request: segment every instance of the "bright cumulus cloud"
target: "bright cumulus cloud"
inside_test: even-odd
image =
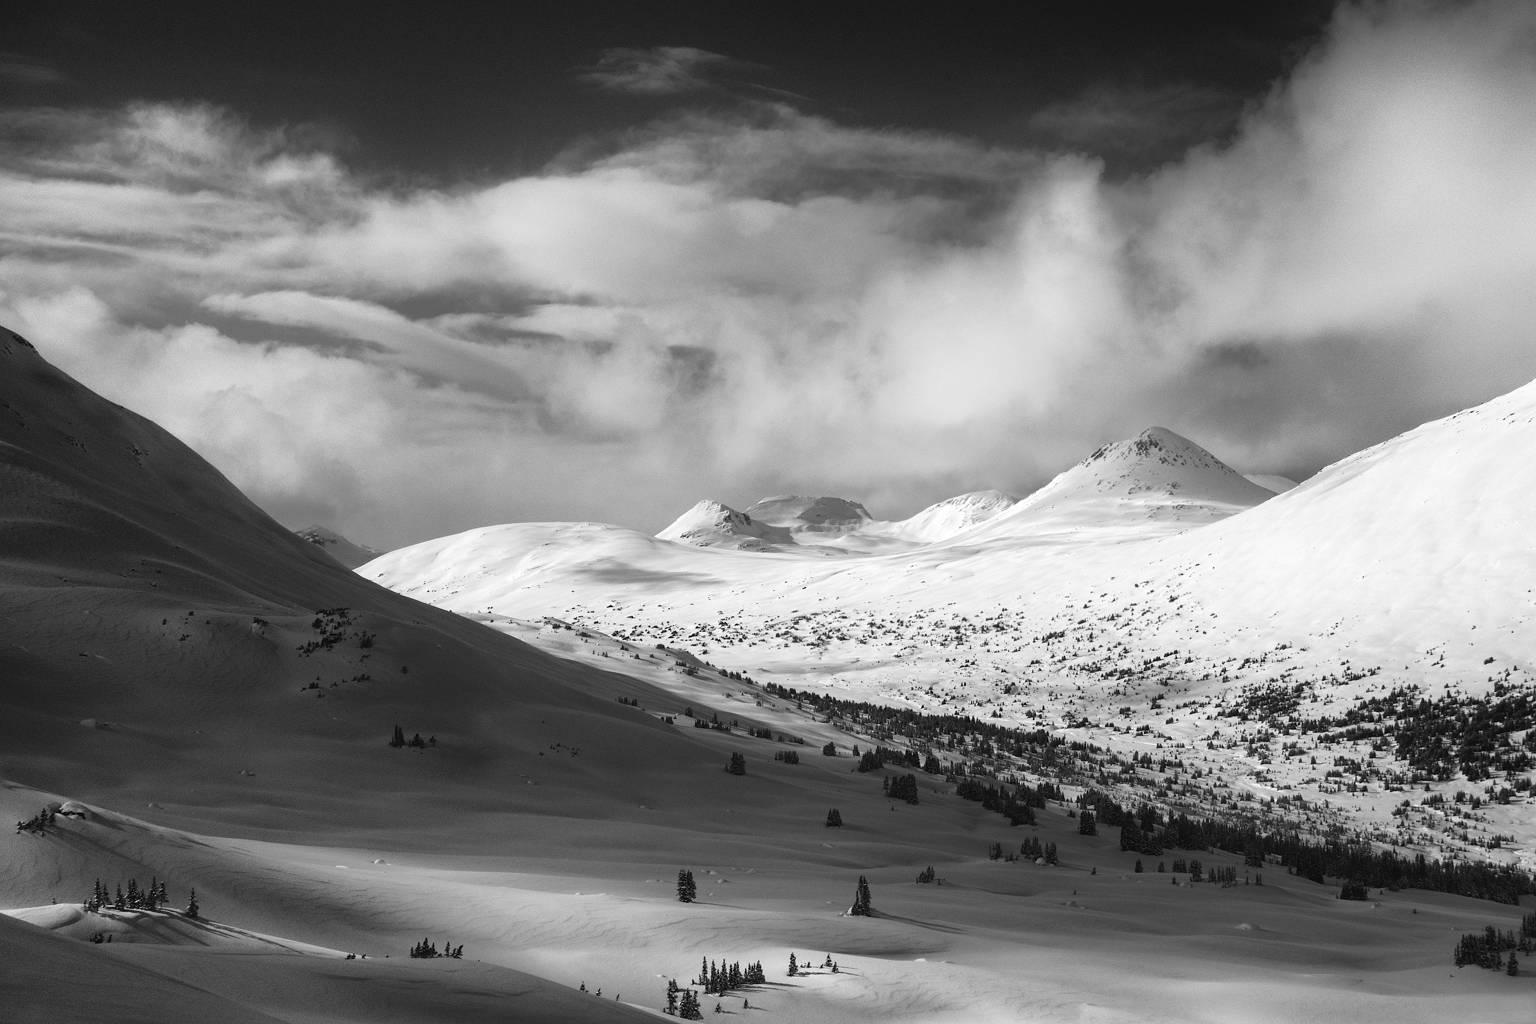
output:
[[[1243,470],[1294,473],[1536,377],[1536,26],[1536,8],[1522,3],[1343,8],[1320,46],[1249,109],[1235,131],[1147,175],[1111,180],[1093,153],[1014,151],[945,135],[849,127],[775,103],[669,118],[585,158],[568,157],[540,174],[448,187],[387,186],[357,174],[299,130],[254,128],[233,112],[196,105],[137,105],[84,112],[38,109],[0,114],[0,316],[85,384],[167,425],[292,526],[319,519],[367,543],[390,545],[496,521],[592,518],[655,530],[704,495],[739,504],[773,491],[846,493],[893,519],[945,495],[987,486],[1023,491],[1107,441],[1159,422],[1197,440]],[[674,86],[724,59],[684,53],[666,67],[617,62],[603,73]]]

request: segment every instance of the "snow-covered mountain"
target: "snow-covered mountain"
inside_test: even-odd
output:
[[[1160,427],[1100,449],[1034,493],[968,529],[922,544],[913,523],[945,518],[931,509],[905,522],[912,540],[851,559],[808,558],[801,543],[772,554],[681,549],[609,527],[599,543],[569,543],[543,528],[536,565],[518,545],[497,548],[527,526],[477,532],[472,555],[456,555],[470,535],[433,541],[381,558],[360,570],[373,579],[453,608],[574,617],[639,638],[700,643],[731,664],[874,695],[914,676],[960,687],[982,704],[1003,680],[1100,679],[1103,671],[1159,671],[1210,686],[1259,681],[1285,670],[1296,681],[1326,678],[1345,662],[1395,670],[1405,681],[1440,680],[1483,686],[1490,665],[1536,664],[1531,578],[1536,575],[1536,547],[1527,538],[1527,497],[1536,491],[1535,385],[1346,459],[1279,496],[1244,478],[1198,445]],[[891,525],[844,516],[840,543],[892,533]],[[983,616],[992,622],[987,639],[956,660],[953,640]],[[779,622],[798,622],[799,645],[777,639]],[[1006,504],[1001,496],[975,500],[983,512]],[[786,521],[802,514],[786,501]]]
[[[1088,533],[1137,541],[1218,521],[1273,497],[1273,492],[1250,482],[1199,445],[1165,428],[1151,427],[1135,438],[1105,445],[975,531],[964,535],[965,542],[1007,540],[1069,542]]]
[[[795,495],[764,497],[746,509],[746,515],[760,522],[789,529],[796,532],[810,531],[834,533],[854,530],[873,519],[861,503],[838,497],[811,497]]]
[[[905,520],[890,525],[890,532],[895,535],[921,543],[942,541],[993,519],[1015,506],[1020,499],[997,490],[982,490],[959,495],[933,504]]]
[[[356,544],[336,532],[321,526],[313,525],[296,531],[296,535],[323,550],[345,568],[352,569],[377,557],[382,553],[372,548]]]
[[[771,525],[716,501],[707,499],[699,502],[657,534],[658,538],[704,547],[727,547],[745,550],[771,551],[795,542],[791,530],[786,527]]]

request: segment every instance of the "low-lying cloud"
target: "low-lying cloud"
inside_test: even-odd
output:
[[[841,492],[892,518],[963,489],[1033,487],[1101,444],[1157,422],[1189,435],[1244,471],[1298,474],[1421,421],[1485,399],[1536,377],[1536,190],[1536,9],[1517,3],[1342,9],[1323,44],[1225,134],[1146,176],[1112,180],[1096,154],[1012,150],[930,133],[847,127],[781,104],[662,121],[599,154],[566,158],[543,174],[437,190],[377,188],[298,130],[255,130],[232,112],[194,106],[137,105],[102,111],[29,110],[0,115],[0,316],[86,384],[170,427],[292,526],[319,518],[364,542],[388,545],[501,520],[594,518],[655,530],[703,495],[742,505],[769,491]],[[681,61],[680,82],[712,63]]]

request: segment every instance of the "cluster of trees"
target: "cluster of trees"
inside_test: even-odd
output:
[[[899,799],[914,805],[919,802],[917,784],[917,780],[913,774],[908,774],[892,777],[886,777],[883,781],[883,790],[890,799]]]
[[[1182,859],[1174,859],[1172,866],[1172,871],[1177,874],[1188,873],[1191,877],[1191,881],[1198,882],[1202,880],[1203,874],[1203,866],[1198,859],[1192,859],[1187,862]]]
[[[1515,931],[1497,929],[1488,925],[1482,933],[1463,934],[1453,952],[1453,962],[1456,967],[1472,965],[1491,970],[1504,970],[1512,977],[1519,973],[1518,957],[1516,951],[1529,955],[1532,950],[1531,936],[1523,933],[1518,936]]]
[[[1151,804],[1128,810],[1101,792],[1089,791],[1080,800],[1093,805],[1098,822],[1121,827],[1121,850],[1159,857],[1165,848],[1189,850],[1221,849],[1241,854],[1251,868],[1274,860],[1294,874],[1323,885],[1328,877],[1354,879],[1369,887],[1393,890],[1412,888],[1443,892],[1517,905],[1520,895],[1536,893],[1536,875],[1514,865],[1430,859],[1421,854],[1409,857],[1392,850],[1380,851],[1368,842],[1333,838],[1317,841],[1295,832],[1261,831],[1253,822],[1238,820],[1194,819],[1182,813],[1166,816]]]
[[[792,977],[799,975],[803,968],[792,951],[789,958],[787,974]],[[829,969],[833,974],[841,973],[838,964],[828,954],[820,966],[824,969]],[[809,966],[810,962],[808,959],[805,966]]]
[[[435,944],[425,937],[421,942],[412,946],[409,954],[411,958],[425,959],[442,958],[462,959],[463,949],[462,943],[456,947],[449,943],[445,943],[443,950],[439,951]]]
[[[1342,900],[1364,901],[1369,899],[1368,888],[1361,882],[1354,880],[1347,880],[1342,884],[1338,898]]]
[[[1446,695],[1436,699],[1425,698],[1417,688],[1401,687],[1349,710],[1341,719],[1304,723],[1309,726],[1347,725],[1346,735],[1371,735],[1360,730],[1363,725],[1376,724],[1375,735],[1392,735],[1398,756],[1417,770],[1440,780],[1449,779],[1458,769],[1474,782],[1488,778],[1493,773],[1527,771],[1536,761],[1528,750],[1519,749],[1511,742],[1510,733],[1526,731],[1525,748],[1536,748],[1532,730],[1536,728],[1536,690],[1512,687],[1500,681],[1486,696]]]
[[[115,885],[115,894],[97,878],[94,883],[90,896],[83,901],[82,908],[88,912],[96,912],[106,908],[120,911],[131,910],[141,910],[156,911],[169,901],[166,884],[154,877],[148,888],[141,888],[135,879],[129,879],[126,892],[120,882]],[[198,907],[194,888],[191,893],[185,914],[189,917],[198,918]]]
[[[392,748],[398,748],[409,747],[419,749],[423,749],[429,746],[434,747],[438,744],[434,735],[425,740],[416,732],[411,739],[407,740],[400,725],[395,724],[392,737],[388,744]]]
[[[857,884],[855,898],[848,912],[850,916],[871,916],[872,910],[871,895],[866,876],[860,875]],[[793,967],[794,962],[792,957],[791,963]]]
[[[766,976],[760,960],[743,966],[740,962],[727,963],[722,960],[717,963],[705,957],[702,962],[700,975],[691,983],[701,986],[706,994],[721,995],[748,985],[766,984]]]
[[[1080,812],[1078,819],[1079,822],[1078,829],[1079,835],[1092,836],[1097,835],[1097,828],[1095,815],[1091,810],[1085,809]]]
[[[1020,853],[1025,859],[1032,861],[1043,860],[1046,864],[1055,865],[1059,863],[1057,845],[1053,842],[1042,843],[1038,837],[1032,836],[1021,842]]]
[[[783,762],[787,764],[799,764],[799,756],[797,752],[792,750],[781,750],[775,752],[775,760]]]
[[[1048,783],[1039,788],[1022,785],[1011,791],[1006,788],[984,784],[974,779],[967,778],[958,783],[956,793],[960,798],[981,803],[984,809],[1002,814],[1013,826],[1036,824],[1034,807],[1045,807],[1044,788],[1056,788]]]
[[[989,843],[987,857],[991,860],[1003,860],[1010,863],[1022,858],[1030,862],[1041,861],[1052,866],[1059,863],[1056,843],[1042,843],[1037,837],[1030,837],[1021,844],[1020,852],[1016,855],[1010,850],[1006,850],[1000,842]]]
[[[935,869],[931,865],[917,875],[916,880],[916,884],[928,884],[933,883],[936,879]]]
[[[666,996],[667,1002],[664,1010],[666,1014],[688,1020],[702,1020],[703,1016],[696,993],[691,989],[680,988],[674,979],[669,979]]]
[[[729,724],[722,722],[716,712],[712,712],[709,719],[695,717],[691,706],[684,711],[685,716],[693,718],[694,728],[702,728],[731,733],[733,727],[740,724],[734,720]]]
[[[734,751],[731,755],[725,770],[729,773],[735,775],[740,776],[746,774],[745,760],[742,754]]]
[[[889,764],[905,767],[918,768],[922,762],[915,750],[898,750],[877,745],[875,748],[859,753],[856,745],[853,750],[854,754],[860,758],[857,768],[858,772],[863,773],[878,770]]]
[[[697,889],[692,870],[680,869],[677,878],[677,897],[680,902],[689,903],[694,902],[697,897]]]
[[[856,723],[879,737],[907,736],[918,745],[951,749],[963,744],[979,750],[992,750],[1042,763],[1050,763],[1051,749],[1065,745],[1065,739],[1042,730],[1021,730],[996,722],[965,716],[928,714],[910,709],[853,701],[770,683],[762,684],[765,691],[778,698],[793,702],[802,709],[808,706],[817,714],[828,719]],[[894,752],[911,767],[919,767],[918,761],[907,762],[908,752]],[[942,770],[934,758],[934,773]],[[923,770],[930,771],[924,758]]]
[[[25,832],[37,834],[43,833],[47,827],[53,825],[57,814],[53,809],[45,807],[29,819],[17,821],[16,826],[17,835]]]
[[[840,811],[836,808],[832,808],[828,810],[825,824],[828,827],[841,827],[843,823]]]

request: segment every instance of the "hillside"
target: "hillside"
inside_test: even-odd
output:
[[[1102,688],[1072,703],[1086,676],[1010,699],[1108,720],[1018,733],[953,701],[960,659],[984,657],[991,638],[913,582],[1017,587],[984,548],[929,546],[898,556],[841,559],[697,548],[594,523],[485,528],[378,560],[423,575],[422,593],[463,613],[435,609],[366,582],[263,515],[211,467],[156,426],[83,390],[17,338],[0,338],[0,620],[7,624],[0,656],[0,811],[19,823],[0,837],[0,1002],[8,1021],[156,1021],[599,1021],[653,1018],[671,978],[688,987],[702,960],[763,961],[768,981],[704,999],[704,1007],[802,1022],[1227,1019],[1238,998],[1254,1021],[1329,1014],[1361,1021],[1522,1020],[1529,992],[1490,972],[1445,970],[1454,935],[1517,922],[1517,907],[1424,889],[1339,901],[1337,869],[1320,883],[1280,863],[1288,836],[1355,827],[1351,812],[1314,797],[1252,800],[1259,784],[1224,774],[1244,752],[1174,742],[1153,761],[1153,741],[1113,719]],[[885,688],[882,706],[837,705],[712,666],[743,650],[774,651],[791,674],[878,644],[857,639],[865,629],[924,640],[875,667],[896,672],[909,653],[937,685]],[[1202,840],[1195,854],[1124,849],[1114,826],[1085,835],[1080,813],[1140,799],[1172,833],[1175,807],[1261,828],[1274,849],[1254,855]],[[157,878],[172,900],[160,909],[81,907],[97,880],[109,890]],[[521,619],[487,603],[508,564],[522,581],[507,601],[547,610]],[[609,634],[550,610],[580,600],[621,623]],[[463,960],[407,957],[422,937],[467,946]],[[875,894],[871,917],[847,915],[855,880],[866,874]],[[944,717],[889,717],[928,698],[946,703]],[[1489,812],[1453,806],[1458,826],[1481,833]],[[1030,808],[1015,824],[999,814],[998,789]],[[1189,989],[1190,958],[1227,982]],[[738,619],[807,609],[739,635]],[[698,876],[697,901],[677,901],[679,870]],[[623,634],[686,630],[673,645]],[[1109,731],[1119,750],[1080,740]],[[1401,833],[1434,854],[1439,839]],[[195,888],[201,915],[183,911]]]
[[[795,543],[790,529],[755,520],[751,516],[712,500],[702,500],[657,534],[659,539],[676,541],[700,547],[727,547],[745,550],[779,550],[782,545]]]
[[[379,556],[381,552],[368,547],[356,544],[331,530],[318,526],[311,526],[294,531],[298,537],[319,547],[345,568],[351,569],[363,564]]]

